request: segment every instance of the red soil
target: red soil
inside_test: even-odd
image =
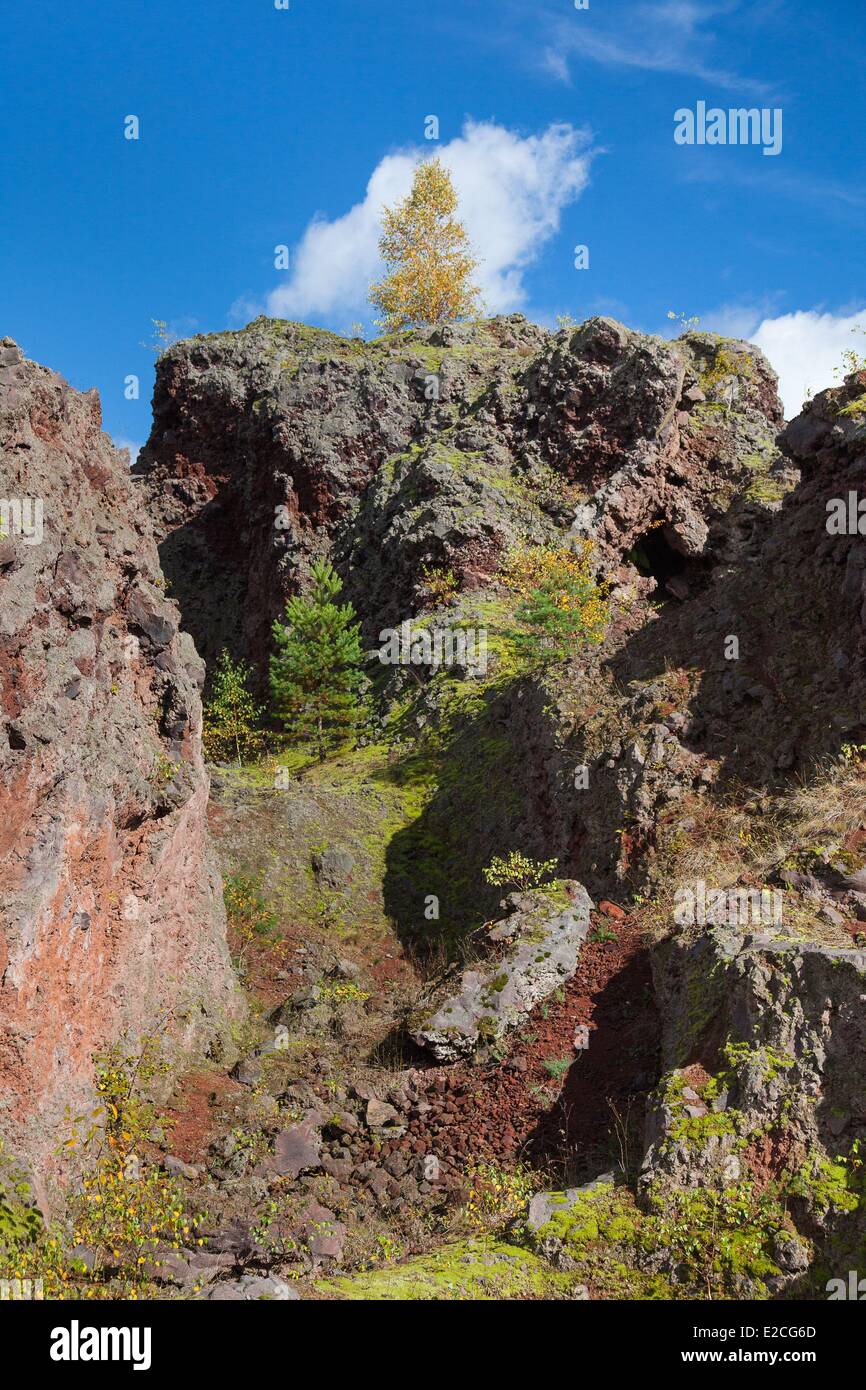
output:
[[[657,1077],[659,1023],[653,1004],[647,941],[633,918],[616,920],[616,941],[587,943],[582,949],[578,971],[565,988],[563,1001],[539,1007],[518,1035],[505,1063],[484,1069],[465,1064],[431,1072],[426,1096],[432,1110],[411,1122],[406,1138],[387,1146],[386,1151],[409,1147],[418,1154],[431,1152],[458,1165],[470,1158],[505,1160],[520,1156],[541,1166],[565,1167],[568,1176],[595,1172],[619,1159],[614,1110],[635,1139],[641,1136],[646,1095]],[[573,1043],[578,1024],[589,1027],[588,1047],[577,1052]],[[565,1074],[554,1078],[544,1063],[568,1059]],[[596,924],[610,921],[595,913]]]
[[[162,1112],[169,1125],[169,1146],[171,1153],[189,1163],[203,1162],[209,1144],[222,1130],[220,1108],[235,1095],[243,1095],[245,1088],[233,1080],[223,1071],[214,1069],[188,1072],[183,1078],[173,1103]]]

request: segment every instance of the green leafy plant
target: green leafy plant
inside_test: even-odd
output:
[[[243,661],[234,662],[227,650],[223,648],[218,659],[213,679],[211,697],[205,707],[203,725],[203,743],[208,758],[217,759],[231,756],[239,763],[260,753],[265,739],[259,724],[265,709],[257,703],[249,687],[255,671]]]
[[[63,1221],[44,1227],[37,1211],[29,1209],[26,1183],[17,1174],[12,1185],[0,1174],[0,1278],[43,1280],[45,1298],[117,1298],[133,1300],[152,1297],[165,1253],[204,1242],[196,1233],[199,1219],[188,1214],[176,1182],[147,1156],[164,1129],[147,1090],[168,1069],[156,1039],[146,1038],[133,1050],[123,1039],[94,1060],[98,1104],[91,1112],[70,1119],[70,1132],[60,1149],[80,1152],[85,1173],[79,1188],[70,1194]],[[78,1247],[87,1248],[86,1261],[78,1254]],[[14,1213],[12,1220],[4,1219],[6,1209]]]
[[[0,1249],[22,1242],[31,1242],[37,1239],[42,1230],[42,1220],[38,1209],[33,1202],[30,1186],[23,1171],[18,1168],[5,1153],[2,1141],[0,1141]]]
[[[153,1082],[169,1071],[157,1038],[147,1037],[133,1050],[122,1040],[96,1059],[96,1090],[100,1104],[88,1117],[78,1117],[65,1147],[84,1149],[90,1161],[81,1192],[70,1204],[74,1243],[96,1252],[88,1279],[112,1282],[113,1296],[144,1297],[158,1270],[164,1252],[195,1243],[197,1220],[188,1215],[175,1181],[147,1158],[148,1149],[164,1128],[148,1092]]]
[[[376,1246],[378,1258],[386,1264],[395,1263],[404,1256],[404,1246],[399,1240],[384,1232],[379,1232],[376,1236]]]
[[[617,933],[610,926],[604,923],[599,923],[589,935],[589,941],[597,943],[609,943],[618,940]]]
[[[293,597],[286,605],[284,623],[274,622],[273,633],[276,649],[270,662],[270,681],[275,713],[299,741],[313,743],[320,762],[325,760],[327,752],[346,740],[362,715],[359,694],[363,681],[360,630],[352,604],[335,602],[344,586],[329,562],[316,562],[312,568],[313,587],[309,597]]]
[[[520,627],[508,635],[514,651],[528,669],[536,670],[567,659],[583,646],[599,644],[603,639],[610,615],[607,585],[595,581],[592,565],[593,546],[587,542],[576,551],[542,546],[518,550],[508,556],[500,574],[501,581],[521,598],[514,615]]]
[[[371,996],[352,981],[321,981],[318,986],[319,995],[323,999],[334,1004],[351,1003],[363,1003]]]
[[[256,938],[267,936],[276,929],[278,922],[276,915],[270,910],[262,890],[260,878],[244,872],[236,872],[227,876],[224,881],[223,895],[229,924],[238,940],[237,963],[239,967],[244,963],[248,950]]]
[[[850,374],[866,371],[866,357],[853,347],[843,351],[841,357],[841,364],[833,369],[834,376],[838,379],[843,379]],[[856,335],[866,335],[866,328],[857,326],[850,331]]]
[[[180,767],[180,763],[176,763],[161,752],[155,758],[147,779],[155,789],[161,791],[171,782],[176,775]]]
[[[537,1174],[529,1168],[521,1165],[506,1170],[491,1162],[472,1162],[465,1175],[469,1186],[468,1199],[462,1213],[463,1219],[472,1231],[479,1234],[500,1230],[521,1215],[538,1185]]]
[[[543,1060],[543,1065],[552,1078],[558,1080],[566,1074],[572,1064],[572,1058],[547,1058]]]
[[[166,321],[159,319],[152,318],[152,340],[148,342],[143,342],[139,345],[154,352],[159,360],[173,344],[179,341],[177,335],[169,331]]]
[[[459,586],[458,581],[452,570],[434,566],[422,565],[420,572],[421,585],[424,599],[434,606],[440,606],[445,604],[458,592]]]
[[[857,376],[861,385],[866,385],[866,357],[855,348],[843,350],[841,364],[834,369],[834,377],[841,383],[850,375]],[[838,411],[841,417],[856,417],[866,414],[866,390],[849,402]],[[866,328],[857,325],[851,331],[856,335],[866,334]]]
[[[667,310],[667,319],[678,322],[683,332],[688,332],[697,328],[701,321],[699,316],[687,316],[681,311],[679,312]]]
[[[777,1200],[770,1191],[758,1193],[750,1183],[740,1182],[719,1191],[704,1189],[650,1194],[649,1201],[654,1241],[671,1251],[682,1267],[686,1282],[703,1287],[707,1299],[722,1296],[732,1280],[744,1275],[761,1280],[777,1274],[778,1270],[768,1252],[775,1236],[783,1227],[783,1216]]]
[[[534,860],[517,851],[511,851],[505,857],[494,856],[489,865],[481,871],[487,883],[496,887],[510,887],[522,892],[538,887],[553,874],[558,864],[558,860],[542,861]]]

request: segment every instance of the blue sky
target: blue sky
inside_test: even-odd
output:
[[[93,0],[85,5],[45,0],[5,10],[0,180],[2,191],[0,329],[80,388],[99,387],[106,427],[118,441],[141,443],[149,433],[153,356],[142,345],[157,317],[179,335],[237,326],[259,312],[277,312],[345,331],[357,320],[373,330],[363,291],[375,269],[376,213],[406,188],[414,159],[436,149],[454,170],[491,309],[517,309],[542,322],[608,312],[645,331],[671,332],[667,310],[700,316],[703,325],[756,338],[781,372],[788,402],[825,383],[866,306],[863,247],[866,211],[866,9],[861,0],[700,0],[590,0],[586,10],[561,0],[290,0],[286,11],[267,0]],[[723,108],[757,106],[783,110],[783,150],[768,158],[759,146],[681,146],[674,143],[674,111],[700,102]],[[141,399],[124,400],[124,377],[141,376]],[[292,248],[290,271],[274,269],[274,247]],[[139,116],[140,140],[124,140],[124,117]],[[574,270],[574,246],[589,246],[590,268]],[[428,115],[439,118],[439,142],[423,138]]]

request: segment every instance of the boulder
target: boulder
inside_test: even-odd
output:
[[[321,1136],[317,1128],[310,1122],[305,1121],[300,1124],[292,1126],[277,1135],[273,1160],[273,1169],[278,1175],[296,1178],[303,1172],[315,1170],[321,1166]]]
[[[412,1039],[442,1063],[473,1055],[481,1047],[495,1043],[521,1023],[534,1007],[568,980],[576,970],[579,951],[589,929],[592,903],[582,885],[568,880],[559,887],[559,901],[543,889],[509,898],[510,913],[488,933],[493,943],[502,949],[491,959],[463,971],[456,982],[446,981],[431,1005],[422,1011],[410,1028]]]
[[[259,1300],[288,1301],[300,1301],[300,1295],[296,1287],[277,1277],[246,1274],[237,1279],[214,1284],[200,1297],[208,1301],[255,1301]]]
[[[378,1128],[395,1123],[399,1118],[399,1112],[393,1105],[374,1097],[368,1101],[365,1114],[366,1122],[369,1128]]]

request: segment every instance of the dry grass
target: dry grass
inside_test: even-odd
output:
[[[678,807],[676,819],[669,827],[660,826],[657,863],[654,870],[652,890],[634,899],[647,929],[654,938],[670,933],[676,889],[700,880],[710,888],[729,888],[739,884],[761,889],[777,868],[804,854],[841,848],[847,835],[866,826],[866,763],[855,750],[833,763],[824,764],[780,794],[755,796],[748,788],[732,788],[722,801],[697,796],[685,799]],[[785,921],[794,934],[836,945],[851,944],[850,935],[815,919],[815,910],[798,894],[785,891]],[[693,824],[690,830],[677,829],[687,817]]]

